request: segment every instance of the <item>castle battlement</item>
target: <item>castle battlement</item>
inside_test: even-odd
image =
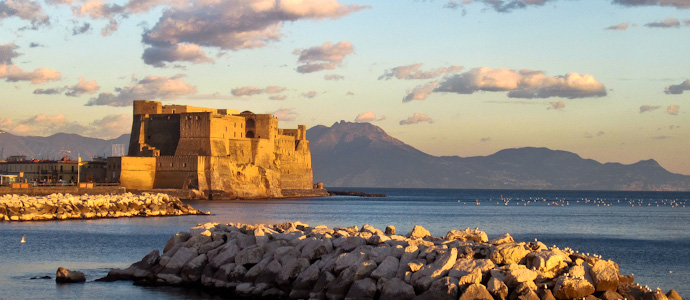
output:
[[[306,126],[300,125],[295,129],[282,129],[278,127],[278,119],[270,114],[258,114],[248,111],[241,112],[233,110],[204,108],[182,105],[163,105],[159,101],[134,100],[132,131],[127,157],[114,158],[113,165],[118,166],[117,177],[125,187],[140,189],[167,188],[184,188],[188,187],[211,191],[222,190],[232,197],[253,196],[251,189],[258,190],[257,196],[280,196],[281,189],[311,189],[313,179],[309,143],[306,137]]]

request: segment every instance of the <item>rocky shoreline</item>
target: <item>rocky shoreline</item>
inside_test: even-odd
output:
[[[514,300],[597,299],[682,300],[675,290],[665,293],[635,284],[632,276],[620,275],[618,264],[595,255],[582,254],[567,248],[548,247],[540,242],[515,242],[509,233],[489,240],[485,233],[476,229],[452,230],[444,237],[433,237],[424,227],[416,226],[407,235],[397,235],[394,227],[390,226],[383,231],[369,225],[341,228],[313,227],[296,222],[270,225],[224,224],[210,223],[202,224],[172,236],[166,244],[162,256],[156,249],[126,269],[113,269],[100,281],[131,280],[138,284],[194,286],[220,289],[225,294],[254,298],[279,299],[393,299]]]
[[[0,197],[0,221],[32,221],[78,219],[107,218],[132,217],[163,216],[196,215],[206,215],[210,213],[198,210],[184,203],[178,198],[161,193],[136,195],[131,193],[125,193],[116,195],[89,195],[53,194],[46,196],[6,195]]]

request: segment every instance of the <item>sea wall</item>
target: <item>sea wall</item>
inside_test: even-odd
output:
[[[89,194],[93,195],[96,194],[122,194],[126,192],[125,188],[118,186],[98,186],[86,188],[82,188],[75,186],[30,186],[26,188],[13,188],[5,186],[0,186],[0,195],[15,194],[34,196],[45,196],[59,193],[77,195]]]
[[[452,230],[444,237],[434,237],[421,226],[415,226],[407,235],[397,235],[391,225],[383,231],[368,225],[343,228],[313,227],[297,222],[271,225],[220,224],[214,223],[203,224],[172,236],[165,246],[162,255],[156,249],[126,269],[114,269],[101,281],[132,280],[139,284],[187,285],[217,288],[230,295],[274,299],[392,299],[513,300],[517,299],[546,300],[584,298],[591,300],[600,299],[680,300],[680,296],[672,289],[666,294],[633,283],[633,277],[619,274],[619,267],[615,262],[593,255],[584,255],[567,248],[549,247],[540,242],[515,242],[509,233],[489,240],[485,233],[476,229]]]
[[[164,216],[187,215],[208,214],[183,203],[178,198],[163,194],[146,194],[136,195],[128,193],[116,195],[82,195],[78,196],[69,194],[53,194],[46,196],[6,195],[0,197],[0,221],[29,221],[104,218],[110,218],[144,216]]]

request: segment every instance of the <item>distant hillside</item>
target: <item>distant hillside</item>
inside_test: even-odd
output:
[[[12,155],[26,155],[28,159],[59,159],[66,155],[76,160],[79,155],[85,160],[90,160],[96,156],[112,156],[112,144],[125,144],[125,153],[129,144],[129,134],[123,135],[115,139],[107,140],[85,137],[75,134],[71,134],[59,133],[48,137],[28,136],[17,136],[0,130],[0,152],[2,155],[2,160]]]
[[[603,164],[590,159],[584,159],[574,153],[540,148],[507,149],[488,156],[463,158],[455,156],[439,157],[428,155],[386,134],[380,127],[367,123],[353,123],[341,121],[330,126],[315,126],[307,131],[307,136],[310,141],[315,181],[323,181],[327,187],[397,187],[422,188],[525,189],[609,190],[690,190],[690,176],[674,174],[664,169],[654,160],[647,160],[629,165],[614,163]]]

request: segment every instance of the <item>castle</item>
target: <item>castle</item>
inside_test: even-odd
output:
[[[297,129],[278,129],[278,119],[269,114],[256,114],[249,111],[240,112],[232,110],[203,108],[183,105],[163,105],[157,101],[136,100],[133,104],[133,121],[128,156],[108,158],[108,181],[117,182],[129,189],[196,189],[208,198],[247,198],[280,197],[285,194],[313,190],[313,180],[309,142],[306,138],[306,127],[300,124]]]

